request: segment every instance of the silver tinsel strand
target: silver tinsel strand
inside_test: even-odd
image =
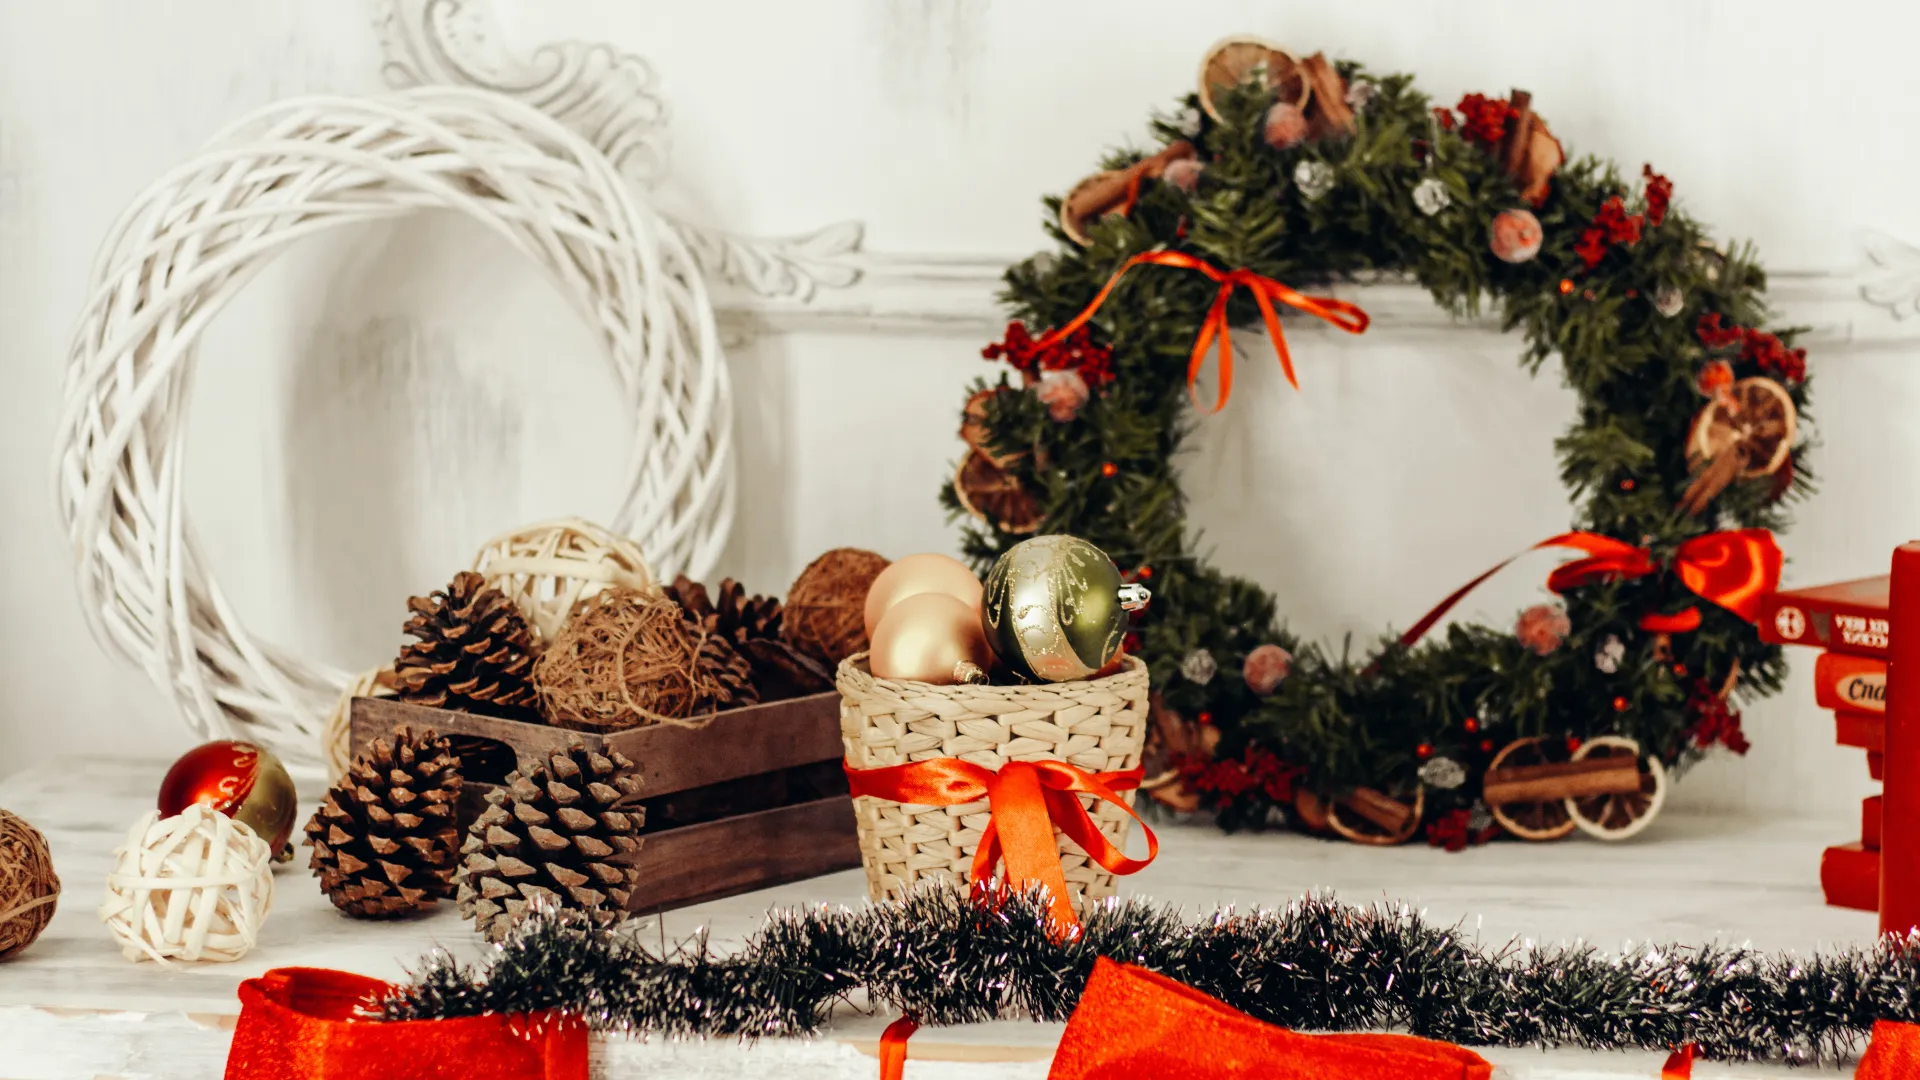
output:
[[[637,933],[595,930],[568,913],[549,911],[531,917],[478,968],[438,953],[378,1007],[382,1019],[406,1020],[558,1010],[580,1016],[595,1030],[627,1034],[783,1036],[815,1032],[837,1002],[862,991],[875,1007],[906,1011],[935,1026],[1015,1016],[1056,1023],[1070,1015],[1097,955],[1113,957],[1160,972],[1270,1023],[1305,1030],[1395,1030],[1471,1045],[1665,1050],[1691,1041],[1707,1059],[1835,1063],[1859,1049],[1875,1019],[1920,1021],[1920,937],[1813,955],[1773,954],[1726,946],[1642,945],[1618,954],[1586,946],[1482,945],[1460,927],[1432,925],[1406,906],[1355,907],[1314,895],[1277,910],[1221,911],[1197,917],[1142,899],[1106,901],[1087,910],[1083,934],[1062,942],[1050,936],[1038,892],[986,906],[952,886],[919,889],[900,901],[845,908],[776,909],[740,949],[718,956],[699,938],[656,954]]]
[[[1217,672],[1217,664],[1210,651],[1202,648],[1189,652],[1183,659],[1180,666],[1181,675],[1187,680],[1199,685],[1204,685],[1211,681]]]

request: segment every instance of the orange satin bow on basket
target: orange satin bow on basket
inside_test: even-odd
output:
[[[1037,883],[1045,886],[1056,931],[1065,935],[1080,925],[1069,898],[1054,831],[1057,827],[1102,867],[1116,874],[1134,874],[1157,857],[1157,839],[1117,792],[1138,787],[1143,769],[1091,774],[1062,761],[1008,762],[996,772],[955,757],[863,770],[845,766],[852,796],[869,796],[910,805],[953,806],[987,799],[991,813],[969,873],[976,886],[990,882],[996,865],[1005,860],[1007,886],[1018,891]],[[1102,834],[1078,799],[1078,794],[1088,794],[1121,807],[1141,826],[1149,847],[1146,859],[1132,860]]]
[[[575,1020],[556,1017],[479,1016],[440,1020],[382,1022],[358,1018],[355,1012],[392,988],[382,981],[342,971],[280,967],[241,984],[242,1010],[229,1051],[224,1080],[436,1080],[450,1076],[468,1080],[588,1080],[588,1038],[586,1028]]]
[[[1036,344],[1041,348],[1055,344],[1090,321],[1129,270],[1139,265],[1156,265],[1192,270],[1203,274],[1220,286],[1193,345],[1187,377],[1189,394],[1197,408],[1202,408],[1194,390],[1210,346],[1218,339],[1219,381],[1216,404],[1209,412],[1219,412],[1230,398],[1233,369],[1227,306],[1236,288],[1245,287],[1252,293],[1286,378],[1296,390],[1299,386],[1275,306],[1276,301],[1320,318],[1352,334],[1363,333],[1371,319],[1359,306],[1333,298],[1306,296],[1284,284],[1243,267],[1226,272],[1195,256],[1173,251],[1150,251],[1131,256],[1111,277],[1087,307],[1070,322],[1043,335]]]
[[[1757,622],[1761,598],[1777,589],[1783,557],[1770,532],[1761,528],[1704,534],[1681,543],[1670,565],[1683,584],[1696,595],[1730,611],[1749,622]],[[1593,532],[1569,532],[1544,540],[1526,551],[1555,547],[1572,548],[1586,555],[1557,567],[1548,577],[1548,587],[1557,593],[1605,579],[1629,580],[1650,575],[1662,568],[1649,550]],[[1406,631],[1400,638],[1401,645],[1412,645],[1472,590],[1521,556],[1515,554],[1453,592]],[[1653,632],[1686,632],[1698,628],[1702,617],[1695,606],[1676,613],[1647,613],[1639,619],[1640,628]]]

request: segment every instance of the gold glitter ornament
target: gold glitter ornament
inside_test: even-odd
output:
[[[1125,584],[1111,559],[1095,545],[1074,536],[1050,535],[1025,540],[1002,554],[987,576],[981,607],[982,630],[1000,662],[1021,675],[1041,681],[1057,682],[1088,678],[1118,657],[1129,623],[1128,612],[1145,606],[1148,591],[1141,586]]]

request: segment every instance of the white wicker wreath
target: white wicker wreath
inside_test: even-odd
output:
[[[97,638],[150,673],[196,733],[261,740],[289,759],[315,761],[317,727],[350,675],[296,657],[246,632],[213,579],[184,508],[185,415],[197,341],[208,322],[285,246],[322,230],[431,209],[462,210],[536,260],[602,333],[636,423],[637,436],[611,528],[633,538],[659,573],[704,576],[727,539],[734,502],[730,387],[706,290],[692,257],[668,221],[643,204],[602,154],[542,112],[492,92],[432,86],[365,99],[305,99],[269,106],[222,132],[198,158],[170,172],[139,197],[112,228],[94,267],[91,293],[68,360],[55,478],[88,619]]]

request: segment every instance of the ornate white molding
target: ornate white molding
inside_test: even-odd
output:
[[[430,84],[474,86],[515,97],[559,120],[601,150],[629,180],[642,187],[658,187],[666,177],[669,161],[668,104],[658,91],[654,69],[642,58],[604,43],[568,41],[542,45],[523,57],[505,42],[489,5],[481,0],[383,0],[379,24],[386,81],[397,88]],[[794,237],[749,238],[678,219],[674,223],[708,276],[768,299],[810,300],[820,288],[841,289],[857,282],[860,270],[847,257],[860,248],[864,226],[849,220]]]

